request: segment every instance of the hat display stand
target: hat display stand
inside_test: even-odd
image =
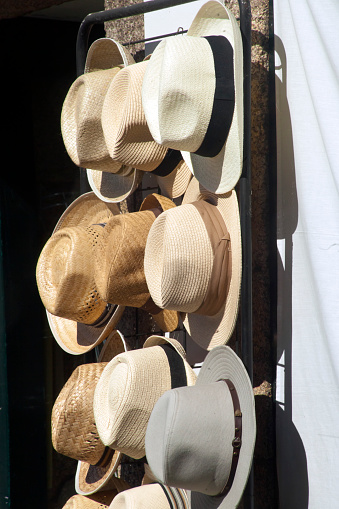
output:
[[[241,320],[239,324],[241,358],[250,380],[253,384],[253,355],[252,332],[252,248],[251,213],[251,77],[251,9],[250,0],[238,0],[240,13],[240,27],[243,49],[243,92],[244,114],[243,163],[242,172],[237,185],[237,193],[239,201],[239,210],[241,230],[242,269],[241,282],[241,295],[239,305]],[[153,0],[149,2],[144,2],[93,13],[86,16],[79,27],[76,48],[76,55],[77,77],[84,73],[90,31],[94,25],[130,17],[193,2],[195,0]],[[254,509],[254,480],[252,467],[243,497],[243,509]],[[88,191],[88,181],[85,169],[80,168],[80,195]],[[177,34],[169,33],[135,42],[129,33],[129,42],[121,43],[124,47],[138,42],[146,42],[171,36]],[[183,345],[186,350],[186,334],[181,323],[181,330],[174,332],[173,338],[183,333]],[[95,347],[95,353],[98,360],[102,347]],[[132,349],[141,346],[136,342]],[[175,204],[180,205],[181,200],[177,200]],[[123,335],[130,335],[122,329]],[[178,19],[178,27],[180,24],[180,19]],[[174,505],[168,505],[169,509]],[[187,32],[183,30],[181,34]]]

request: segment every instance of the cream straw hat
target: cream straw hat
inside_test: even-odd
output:
[[[102,110],[102,127],[108,150],[112,159],[120,161],[127,166],[131,166],[143,171],[151,172],[159,177],[159,184],[165,187],[169,197],[178,197],[184,193],[190,180],[190,170],[183,161],[180,152],[176,150],[168,150],[154,141],[148,127],[142,105],[141,92],[143,77],[149,61],[145,61],[125,67],[122,71],[116,74],[107,91]]]
[[[130,489],[123,492],[116,496],[110,506],[110,509],[189,509],[188,497],[185,491],[156,483]]]
[[[85,67],[85,73],[77,78],[71,87],[64,102],[61,118],[62,134],[67,151],[73,162],[77,165],[86,168],[89,183],[94,193],[101,199],[107,202],[119,202],[126,198],[136,189],[142,178],[142,173],[130,167],[126,167],[118,161],[112,159],[109,155],[103,135],[101,123],[101,114],[104,97],[111,80],[123,67],[135,63],[133,58],[127,50],[113,39],[103,38],[93,42],[88,52]]]
[[[142,94],[143,105],[148,125],[154,139],[163,146],[181,151],[185,161],[194,175],[207,190],[220,194],[230,191],[238,182],[242,169],[243,147],[243,59],[241,32],[232,12],[217,0],[210,0],[200,8],[189,29],[186,36],[177,36],[165,39],[155,49],[148,64],[143,81]]]
[[[159,308],[170,309],[185,313],[183,324],[193,340],[203,348],[209,350],[218,345],[227,343],[234,329],[237,317],[241,282],[241,236],[238,203],[235,190],[220,196],[207,191],[193,178],[185,194],[182,205],[165,212],[157,218],[150,230],[146,243],[144,268],[147,283],[152,299]]]
[[[159,309],[152,300],[146,282],[144,270],[144,254],[148,231],[158,215],[176,205],[169,199],[157,194],[152,194],[147,196],[140,207],[140,211],[127,214],[121,214],[108,221],[98,241],[95,252],[95,269],[94,276],[96,285],[100,295],[108,303],[141,308],[152,314],[154,319],[163,331],[174,331],[178,325],[179,317],[177,312]]]
[[[95,387],[107,363],[115,356],[126,351],[126,345],[123,337],[119,331],[114,331],[107,340],[97,363],[84,364],[77,367],[67,381],[56,400],[53,407],[51,420],[52,430],[52,442],[56,451],[64,455],[78,460],[78,466],[75,481],[75,488],[78,493],[84,495],[93,494],[100,490],[116,489],[120,491],[129,487],[126,482],[113,476],[121,460],[121,453],[104,446],[100,439],[95,425],[93,411],[93,400]]]
[[[54,337],[63,350],[72,354],[82,354],[92,349],[103,341],[114,329],[121,317],[124,310],[123,306],[108,306],[98,294],[93,275],[94,251],[95,245],[103,230],[103,225],[112,217],[121,214],[117,204],[107,204],[99,200],[92,192],[81,195],[69,206],[59,219],[51,237],[47,242],[41,253],[37,264],[36,275],[39,292],[43,303],[46,308],[48,320]],[[86,245],[86,250],[82,252],[81,258],[74,258],[78,244]]]
[[[108,364],[102,373],[95,390],[93,407],[96,425],[101,439],[104,444],[122,452],[133,458],[139,459],[145,455],[144,439],[148,420],[154,405],[158,398],[166,391],[174,387],[185,385],[193,385],[197,377],[185,359],[185,352],[181,345],[176,340],[159,336],[152,336],[146,340],[143,348],[118,355]]]
[[[207,356],[203,364],[194,387],[180,387],[166,392],[156,403],[148,423],[145,442],[147,460],[152,471],[159,481],[172,486],[188,490],[189,505],[190,509],[235,509],[238,505],[245,487],[251,467],[256,435],[255,405],[252,386],[244,365],[231,348],[223,345],[213,349]]]

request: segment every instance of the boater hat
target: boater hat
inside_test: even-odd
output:
[[[145,438],[147,460],[153,473],[161,483],[187,490],[191,509],[234,509],[239,503],[250,472],[256,436],[256,427],[254,397],[251,383],[243,364],[231,348],[223,345],[212,350],[207,356],[203,364],[194,387],[182,387],[168,391],[156,402],[149,421]]]
[[[159,483],[153,483],[155,484],[150,484],[126,490],[115,497],[110,506],[110,509],[189,509],[188,497],[185,490],[165,486]]]
[[[69,206],[59,219],[51,237],[47,242],[41,253],[37,264],[36,275],[39,292],[43,303],[46,308],[48,320],[54,337],[63,350],[72,354],[82,354],[92,349],[103,341],[114,330],[124,311],[124,306],[112,306],[103,301],[98,293],[94,279],[94,250],[96,243],[109,219],[121,213],[116,204],[108,204],[103,202],[91,192],[80,196]],[[80,246],[86,244],[86,250],[81,252],[81,257],[74,257]]]
[[[154,141],[148,127],[142,105],[141,93],[143,77],[149,61],[145,61],[126,67],[114,77],[106,93],[102,111],[102,127],[108,150],[112,159],[120,161],[127,166],[131,166],[143,171],[151,172],[159,177],[159,182],[167,191],[169,197],[178,197],[184,193],[191,177],[189,168],[183,160],[180,152],[176,150],[169,150]]]
[[[144,253],[148,233],[157,216],[176,205],[169,199],[157,194],[151,194],[146,197],[141,206],[140,211],[116,216],[109,221],[98,241],[95,252],[95,282],[100,295],[105,302],[141,308],[152,314],[154,319],[163,331],[172,331],[177,328],[179,316],[176,311],[161,309],[155,305],[151,298],[146,282],[144,270]]]
[[[146,243],[144,268],[147,283],[152,299],[158,307],[185,313],[183,324],[193,340],[203,348],[209,350],[218,345],[227,343],[234,329],[237,317],[241,280],[241,237],[239,211],[237,197],[234,190],[223,195],[217,195],[206,190],[193,178],[185,194],[182,205],[159,216],[151,227]]]
[[[93,494],[100,490],[125,489],[129,487],[127,483],[113,476],[121,461],[121,453],[104,446],[100,439],[95,425],[93,411],[93,400],[95,387],[105,367],[112,358],[126,350],[125,340],[119,331],[115,331],[107,340],[99,358],[99,362],[80,365],[74,371],[62,389],[53,406],[51,421],[52,429],[52,442],[56,451],[64,455],[78,460],[78,466],[75,481],[75,488],[78,493],[84,495]]]
[[[151,336],[146,341],[142,349],[126,352],[115,357],[106,367],[102,373],[95,390],[93,407],[96,425],[102,442],[106,445],[122,452],[133,458],[140,459],[145,455],[144,439],[148,420],[155,403],[163,393],[171,388],[195,384],[196,375],[185,359],[185,352],[181,345],[176,340],[159,336]]]
[[[108,202],[117,202],[121,201],[130,195],[140,183],[142,176],[140,172],[130,167],[126,167],[118,161],[114,161],[109,155],[103,135],[101,123],[101,115],[104,97],[112,78],[124,67],[134,63],[134,59],[126,49],[113,39],[103,38],[93,42],[88,52],[85,67],[85,73],[77,78],[70,88],[64,102],[61,118],[62,134],[67,151],[73,162],[77,165],[86,168],[89,183],[93,191],[101,199]]]
[[[180,150],[187,164],[196,178],[210,191],[220,194],[230,191],[236,185],[242,170],[243,146],[243,57],[241,33],[233,13],[217,0],[211,0],[200,8],[189,29],[186,36],[178,36],[164,39],[153,52],[145,73],[142,90],[142,99],[147,122],[154,139],[165,147]]]

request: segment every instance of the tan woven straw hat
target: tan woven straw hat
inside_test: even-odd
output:
[[[141,92],[145,70],[149,62],[145,61],[125,67],[122,71],[116,74],[107,91],[102,110],[102,127],[108,150],[112,159],[120,161],[127,166],[134,167],[144,171],[151,172],[159,177],[159,185],[166,187],[169,197],[179,197],[185,192],[191,176],[188,166],[183,162],[181,153],[176,150],[169,150],[154,141],[148,127],[142,105]]]
[[[121,462],[121,453],[104,446],[99,437],[95,424],[93,412],[93,400],[95,387],[106,365],[113,357],[126,351],[126,345],[123,337],[119,331],[114,331],[106,341],[104,349],[99,358],[99,362],[80,365],[73,372],[61,391],[54,404],[51,417],[52,433],[52,441],[55,451],[78,460],[78,466],[75,481],[75,488],[78,494],[89,495],[100,490],[119,489],[125,489],[129,487],[124,481],[112,476]]]
[[[183,322],[186,329],[194,341],[208,351],[218,345],[227,343],[234,329],[237,317],[241,282],[241,236],[238,203],[235,190],[220,196],[205,190],[194,177],[185,194],[182,205],[159,216],[151,227],[146,243],[144,268],[147,284],[152,298],[157,306],[186,313]]]
[[[98,492],[90,496],[76,495],[72,496],[66,503],[63,507],[63,509],[105,509],[110,506],[111,503],[114,498],[119,492],[121,490],[109,490],[111,491]]]
[[[239,179],[242,170],[243,148],[243,58],[241,33],[233,13],[217,0],[210,0],[200,8],[189,29],[186,36],[178,36],[165,39],[157,46],[151,57],[144,76],[142,91],[143,106],[149,127],[154,139],[165,147],[180,150],[187,164],[194,175],[207,189],[220,195],[233,189]]]
[[[94,193],[101,199],[107,202],[119,202],[128,197],[136,188],[141,181],[142,175],[139,171],[123,165],[118,161],[112,159],[109,155],[103,135],[101,123],[101,116],[104,97],[111,80],[123,67],[135,63],[133,58],[127,50],[113,39],[105,38],[94,41],[90,47],[87,55],[84,74],[76,79],[69,91],[64,102],[61,118],[61,126],[64,142],[68,153],[74,163],[81,167],[87,168],[88,181]]]
[[[146,428],[150,414],[156,401],[163,393],[171,388],[186,385],[193,385],[197,377],[185,359],[185,352],[181,345],[176,340],[159,336],[152,336],[146,340],[143,348],[118,355],[108,364],[102,373],[95,390],[93,407],[96,425],[101,439],[104,444],[122,452],[133,458],[140,459],[146,454],[144,444]]]
[[[185,490],[174,488],[157,483],[156,483],[134,488],[124,491],[115,497],[110,507],[112,509],[188,509],[189,507],[188,498]]]
[[[82,354],[92,349],[103,341],[114,329],[122,315],[125,307],[108,305],[98,294],[94,279],[94,248],[104,229],[103,225],[112,217],[121,214],[117,204],[107,204],[99,200],[92,192],[81,195],[69,206],[59,219],[51,237],[47,242],[41,253],[37,264],[36,275],[39,292],[43,303],[46,308],[48,320],[54,337],[63,350],[72,354]],[[76,256],[80,249],[81,256]],[[82,251],[84,244],[86,248]]]
[[[99,293],[106,302],[141,308],[152,314],[154,319],[163,331],[172,331],[177,328],[179,318],[177,312],[160,309],[152,301],[146,282],[144,270],[144,254],[147,237],[150,228],[158,214],[176,206],[170,199],[157,194],[151,194],[145,198],[138,212],[117,215],[108,222],[98,241],[95,252],[95,281]]]
[[[237,507],[245,487],[251,467],[256,435],[255,405],[252,386],[244,365],[231,348],[222,345],[212,350],[207,356],[203,364],[194,387],[181,387],[166,392],[156,403],[149,420],[146,435],[146,455],[150,468],[160,482],[179,488],[188,490],[189,505],[190,509],[233,509]]]

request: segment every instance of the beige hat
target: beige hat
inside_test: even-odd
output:
[[[121,214],[117,204],[107,204],[99,200],[92,192],[81,195],[69,206],[59,219],[51,237],[47,242],[41,253],[37,264],[36,275],[39,292],[43,303],[46,308],[48,320],[54,337],[63,350],[72,354],[82,354],[92,349],[103,341],[114,329],[121,317],[124,310],[124,306],[112,306],[103,301],[98,293],[93,276],[94,248],[98,238],[102,233],[104,224],[112,217]],[[73,258],[80,243],[86,245],[86,251],[82,251],[81,257]]]
[[[194,387],[181,387],[168,391],[156,402],[148,423],[145,442],[147,459],[151,470],[161,483],[188,490],[189,505],[190,509],[235,509],[238,505],[245,487],[251,467],[256,435],[256,426],[254,396],[251,382],[243,364],[231,348],[223,345],[213,349],[207,356],[203,364]]]
[[[93,411],[93,400],[95,387],[104,369],[112,358],[126,351],[126,345],[123,337],[119,331],[114,331],[106,341],[105,346],[99,358],[99,362],[81,365],[76,368],[62,389],[53,406],[51,421],[52,429],[52,442],[56,451],[67,456],[78,460],[78,466],[75,481],[75,488],[78,494],[88,495],[101,490],[117,489],[120,491],[129,487],[124,481],[113,476],[121,460],[121,453],[104,446],[100,439],[95,425]]]
[[[159,309],[152,300],[146,282],[144,270],[144,253],[148,233],[158,214],[174,207],[174,203],[169,199],[157,194],[152,194],[147,196],[140,207],[140,211],[116,216],[108,221],[98,241],[95,251],[95,270],[94,275],[96,286],[100,295],[106,302],[141,308],[153,315],[154,319],[163,331],[173,331],[178,327],[178,312]]]
[[[185,194],[182,205],[165,212],[157,218],[150,230],[146,243],[144,268],[147,284],[152,298],[157,306],[186,313],[183,322],[186,329],[194,341],[208,351],[218,345],[227,343],[233,331],[237,318],[241,280],[241,236],[238,203],[235,190],[220,196],[207,191],[193,178]]]
[[[111,491],[98,492],[90,496],[76,495],[72,496],[66,503],[63,507],[63,509],[105,509],[110,506],[113,499],[121,490],[114,490],[109,490]]]
[[[146,340],[143,348],[118,355],[108,364],[102,373],[95,390],[93,407],[96,425],[101,439],[104,444],[122,452],[133,458],[139,459],[145,455],[144,439],[147,425],[150,414],[157,399],[166,391],[174,387],[195,384],[196,375],[185,359],[185,352],[181,345],[176,340],[159,336],[152,336]]]
[[[148,64],[143,81],[142,94],[143,105],[148,125],[154,139],[165,147],[180,150],[185,161],[194,175],[206,189],[219,194],[225,193],[234,188],[241,175],[243,154],[243,57],[241,32],[233,14],[220,1],[210,0],[202,6],[195,17],[186,36],[178,36],[165,39],[156,47]]]
[[[145,61],[125,67],[122,71],[116,74],[107,91],[102,110],[102,127],[108,150],[112,159],[120,161],[127,166],[135,167],[143,171],[151,172],[159,177],[161,186],[166,186],[169,197],[178,197],[184,193],[191,177],[189,169],[182,159],[181,153],[176,150],[169,150],[154,141],[148,127],[142,105],[141,92],[143,77],[149,61]]]
[[[155,483],[130,489],[123,492],[116,496],[110,505],[110,509],[188,509],[189,507],[188,498],[185,490],[174,488],[157,483]]]
[[[119,202],[126,198],[136,189],[142,178],[142,173],[130,167],[125,166],[110,157],[104,140],[101,122],[101,114],[104,97],[111,80],[123,67],[135,63],[133,58],[125,48],[113,39],[103,38],[93,42],[88,51],[85,66],[85,73],[77,78],[70,88],[63,105],[61,120],[62,134],[67,151],[72,160],[76,165],[86,168],[89,183],[94,193],[101,199],[107,202]]]

